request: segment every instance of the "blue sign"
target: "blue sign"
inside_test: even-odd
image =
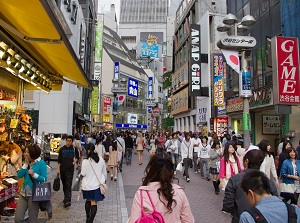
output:
[[[128,78],[128,96],[132,96],[133,97],[138,98],[138,81],[131,78]]]
[[[158,56],[159,46],[156,44],[150,44],[147,42],[142,42],[141,49],[141,56],[148,57],[148,56],[152,58],[158,58]]]
[[[114,78],[117,79],[119,78],[120,69],[119,71],[120,62],[115,62],[114,65]]]
[[[222,116],[226,115],[226,106],[220,106],[222,107],[219,106],[214,108],[216,108],[216,117]]]
[[[152,106],[148,106],[148,113],[152,113]]]
[[[240,97],[252,97],[251,86],[251,72],[249,71],[245,71],[247,72],[243,72],[242,71],[240,80],[240,84],[239,88],[240,86],[239,92],[240,90]]]
[[[153,77],[149,77],[148,80],[148,98],[153,98]]]
[[[147,125],[132,124],[126,124],[116,123],[116,128],[133,128],[142,129],[146,129],[148,128]]]

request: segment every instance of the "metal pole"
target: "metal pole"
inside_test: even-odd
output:
[[[248,148],[249,147],[251,142],[250,133],[250,121],[249,102],[249,97],[244,97],[243,100],[243,134],[244,148]],[[248,71],[248,62],[245,55],[246,51],[242,51],[241,63],[242,67],[242,71],[244,72]],[[240,73],[239,77],[242,78],[242,76]]]

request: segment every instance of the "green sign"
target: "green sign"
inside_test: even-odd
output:
[[[250,130],[250,114],[249,113],[245,113],[244,111],[243,116],[243,129],[246,130]]]
[[[96,28],[95,45],[95,62],[102,62],[102,58],[103,42],[103,17],[102,15],[98,15],[97,27]]]

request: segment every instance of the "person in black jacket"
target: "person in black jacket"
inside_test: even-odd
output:
[[[74,136],[70,135],[66,137],[66,145],[65,145],[61,148],[60,148],[58,156],[58,165],[57,174],[60,174],[61,180],[63,185],[64,197],[63,204],[64,202],[64,207],[68,207],[71,206],[71,201],[72,183],[74,171],[74,167],[77,162],[79,158],[79,154],[78,150],[74,148],[72,144],[73,142],[73,137]]]
[[[123,140],[125,140],[126,156],[126,165],[130,165],[129,164],[131,165],[132,154],[133,146],[133,140],[131,132],[128,132],[128,134],[126,138]]]
[[[230,178],[227,185],[225,189],[225,193],[223,201],[223,206],[222,211],[224,212],[231,213],[232,217],[232,223],[238,223],[240,216],[243,212],[251,207],[247,201],[246,197],[240,185],[243,177],[250,169],[254,169],[259,170],[265,156],[263,152],[256,146],[251,145],[246,152],[243,160],[244,166],[244,170],[240,173],[235,175]],[[271,194],[278,197],[277,187],[276,189],[275,183],[270,179]]]

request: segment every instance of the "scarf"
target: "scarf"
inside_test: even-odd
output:
[[[230,161],[226,162],[226,179],[230,179],[231,175],[232,177],[232,173],[233,171],[233,175],[240,173],[239,172],[237,162],[234,157],[235,156],[229,156],[229,160]]]

